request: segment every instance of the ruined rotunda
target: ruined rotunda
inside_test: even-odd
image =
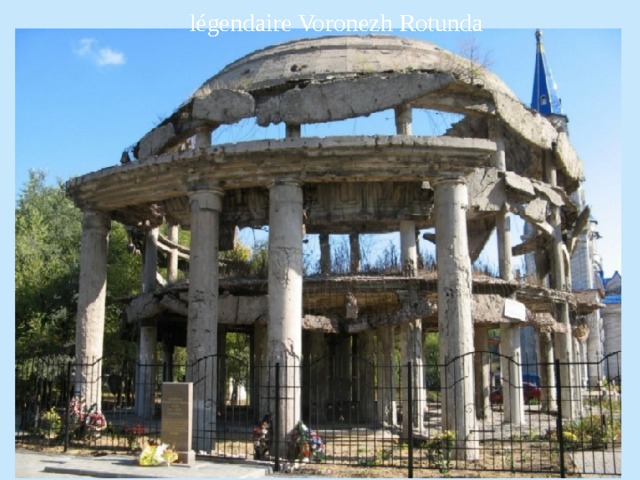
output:
[[[391,365],[394,337],[401,340],[404,363],[412,361],[416,419],[404,419],[407,428],[420,428],[420,402],[424,402],[422,332],[439,331],[440,358],[453,389],[443,401],[443,428],[455,430],[457,441],[472,447],[476,414],[488,405],[490,367],[464,359],[475,351],[488,351],[487,329],[501,328],[501,354],[519,359],[521,325],[535,327],[544,360],[573,358],[572,319],[596,307],[581,302],[571,293],[570,256],[588,220],[588,212],[570,199],[583,182],[583,167],[568,139],[564,117],[543,114],[522,104],[495,73],[427,42],[390,36],[337,36],[293,41],[256,51],[230,64],[206,82],[171,115],[142,137],[117,165],[70,180],[67,193],[84,212],[76,341],[76,358],[100,358],[102,353],[108,237],[112,219],[144,238],[143,292],[128,305],[128,321],[138,326],[139,362],[154,362],[159,342],[169,354],[174,346],[185,346],[191,366],[187,382],[215,374],[205,361],[225,351],[221,333],[235,327],[251,332],[253,365],[299,365],[311,359],[329,357],[333,363],[348,362],[351,354],[373,357],[379,365]],[[268,227],[268,280],[221,276],[217,253],[233,248],[238,229]],[[400,232],[401,274],[370,275],[360,269],[359,235]],[[395,117],[395,135],[305,137],[305,126],[362,117],[384,111]],[[385,425],[395,422],[392,377],[379,372],[373,386],[342,385],[345,399],[359,394],[363,412]],[[258,126],[285,124],[286,137],[212,145],[212,131],[245,119],[254,119]],[[300,395],[287,395],[285,390],[309,384],[300,369],[284,368],[279,383],[283,390],[279,432],[288,432],[305,414]],[[420,111],[456,113],[459,119],[441,136],[413,135],[414,119]],[[215,427],[219,385],[214,377],[210,388],[194,391],[195,424]],[[471,266],[496,231],[500,279],[472,274]],[[352,267],[348,274],[332,274],[330,234],[349,235]],[[302,243],[310,234],[319,236],[320,272],[304,276]],[[537,275],[528,282],[514,278],[513,256],[535,253]],[[437,272],[420,269],[417,235],[435,243]],[[522,391],[516,388],[504,401],[509,421],[522,422]],[[510,237],[510,217],[519,216],[531,227],[531,235],[520,244]],[[260,414],[273,408],[266,393],[252,392]],[[135,405],[141,415],[154,406],[141,389]],[[190,245],[179,245],[178,229],[190,231]],[[522,372],[509,369],[502,374],[517,385]],[[188,264],[187,282],[178,280],[178,264]],[[159,258],[166,264],[166,278],[158,278]],[[77,371],[80,386],[92,372]],[[562,371],[569,381],[577,372],[567,368]],[[206,449],[208,440],[200,438],[195,448]],[[332,367],[323,367],[327,379]]]

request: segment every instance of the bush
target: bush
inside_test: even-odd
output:
[[[62,424],[62,420],[60,416],[52,406],[51,408],[43,413],[40,420],[39,429],[40,434],[50,439],[56,438],[59,434],[61,430]]]
[[[571,423],[564,427],[563,436],[566,443],[566,447],[573,450],[580,449],[604,449],[611,443],[620,440],[621,430],[621,422],[619,418],[608,417],[604,416],[590,415]]]
[[[424,446],[427,450],[430,464],[438,468],[441,473],[447,473],[451,468],[452,452],[455,447],[455,432],[447,430],[439,434],[437,434],[425,442]]]

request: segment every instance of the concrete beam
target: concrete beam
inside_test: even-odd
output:
[[[255,107],[255,101],[252,95],[244,91],[228,89],[211,90],[206,96],[203,91],[193,98],[191,114],[194,119],[209,121],[222,124],[229,124],[237,122],[241,119],[254,116]]]

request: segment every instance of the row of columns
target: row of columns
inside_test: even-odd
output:
[[[298,182],[276,182],[270,186],[270,238],[268,358],[270,363],[278,362],[282,365],[299,365],[301,357],[302,281],[302,242],[303,232],[302,187]],[[190,193],[191,225],[191,259],[189,290],[189,316],[187,338],[188,363],[195,365],[187,374],[191,380],[216,371],[210,360],[217,352],[218,262],[219,221],[223,191],[213,188],[203,188]],[[439,266],[442,272],[440,323],[446,332],[456,323],[448,336],[444,331],[441,338],[446,338],[445,356],[472,352],[473,346],[470,301],[471,286],[470,265],[466,244],[466,225],[465,221],[466,187],[462,179],[451,179],[436,183],[436,204],[439,205],[437,243],[448,246],[447,251],[438,252]],[[109,225],[109,216],[88,210],[85,214],[81,259],[81,273],[77,341],[79,358],[101,358],[104,318],[104,299],[106,284],[106,259]],[[425,404],[422,383],[422,352],[420,323],[418,319],[403,327],[404,342],[403,359],[414,364],[415,405],[416,417],[410,422],[419,428]],[[217,395],[215,382],[211,382],[210,388],[198,390],[194,402],[196,425],[201,431],[214,432]],[[414,222],[402,222],[402,261],[407,275],[415,275],[417,264]],[[155,285],[155,263],[153,259],[157,257],[157,229],[148,232],[145,253],[144,291],[152,290]],[[141,325],[139,359],[143,364],[155,364],[156,326]],[[289,431],[300,417],[299,395],[285,394],[282,405],[283,419],[282,432]],[[296,389],[300,386],[299,369],[285,368],[280,383]],[[144,369],[151,378],[140,383],[150,386],[156,376],[148,369]],[[153,402],[140,402],[140,415],[152,414],[141,405]],[[196,448],[205,449],[211,446],[205,441]],[[77,385],[87,385],[80,375]],[[151,389],[140,391],[144,398]],[[472,383],[464,391],[473,392]],[[95,392],[94,396],[97,401],[101,395]]]
[[[466,224],[468,201],[467,185],[462,177],[441,178],[434,183],[436,215],[436,251],[438,266],[438,319],[440,338],[440,363],[447,365],[442,384],[446,391],[443,406],[443,429],[454,431],[460,448],[467,452],[467,459],[473,459],[478,453],[473,432],[476,423],[473,353],[481,339],[475,345],[471,313],[472,281]],[[282,180],[270,184],[269,229],[269,297],[268,362],[282,364],[280,384],[287,387],[281,392],[280,431],[283,435],[292,429],[300,418],[300,395],[293,391],[301,386],[299,367],[302,356],[302,258],[303,212],[302,185],[297,181]],[[190,192],[191,226],[191,250],[187,344],[188,361],[195,366],[187,373],[189,381],[215,374],[217,367],[213,364],[217,351],[219,218],[222,206],[222,189],[206,186]],[[77,340],[79,358],[101,357],[104,317],[104,298],[106,279],[106,255],[109,219],[105,214],[87,211],[84,216]],[[416,319],[403,327],[403,360],[414,365],[414,396],[416,417],[406,420],[405,429],[421,427],[425,402],[422,384],[423,375],[420,319]],[[209,433],[193,446],[199,450],[211,449],[217,409],[217,382],[212,381],[207,389],[197,389],[194,400],[195,419],[198,430]],[[404,220],[400,222],[401,238],[401,262],[405,275],[414,276],[417,271],[417,251],[414,222]],[[511,263],[505,210],[498,215],[497,224],[499,235],[501,276],[510,279]],[[509,327],[503,331],[505,354],[519,360],[519,337]],[[141,326],[140,360],[145,360],[155,344],[151,327]],[[411,134],[411,109],[399,108],[396,112],[397,129],[400,134]],[[507,409],[511,421],[519,422],[522,414],[522,399],[512,394]],[[554,278],[561,281],[561,237],[557,236],[554,252]],[[145,264],[152,265],[153,245],[157,243],[157,231],[151,231],[147,239],[149,259]],[[556,350],[570,354],[572,344],[563,337]],[[144,277],[145,288],[156,284],[150,266]],[[495,165],[504,169],[504,148],[499,146]],[[508,371],[510,383],[517,387],[522,372]],[[568,311],[565,304],[559,306],[559,317],[568,324]],[[196,138],[196,146],[210,143],[210,137],[203,134]],[[321,238],[321,250],[326,251],[328,243]],[[295,135],[298,129],[287,128],[288,134]],[[383,375],[380,380],[383,385],[391,381]],[[554,226],[559,229],[559,211],[553,217],[558,219]],[[382,418],[389,418],[388,406]],[[352,251],[360,252],[356,245],[352,244]],[[480,378],[486,384],[483,372]]]

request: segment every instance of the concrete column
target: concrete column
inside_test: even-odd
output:
[[[168,254],[167,269],[167,280],[168,284],[172,284],[177,282],[178,276],[178,263],[179,257],[177,248],[172,248]],[[168,239],[173,243],[177,245],[179,242],[179,226],[176,224],[169,224]]]
[[[507,422],[519,425],[524,421],[524,408],[522,386],[521,348],[519,327],[512,324],[501,323],[500,328],[501,335],[500,352],[503,356],[500,360],[503,391],[504,420]],[[506,205],[496,214],[496,227],[500,278],[509,281],[513,279],[511,242],[510,233],[510,221]],[[491,160],[492,166],[503,172],[506,170],[506,156],[502,128],[499,122],[490,122],[489,130],[490,138],[496,142],[497,149]]]
[[[540,373],[541,377],[542,393],[544,410],[553,411],[557,410],[556,397],[556,386],[553,363],[554,359],[552,335],[548,332],[541,332],[539,335],[539,344],[540,352],[539,357],[542,364]]]
[[[194,191],[190,195],[191,223],[191,237],[189,283],[189,304],[187,336],[187,362],[190,367],[187,372],[188,381],[194,382],[194,449],[209,452],[213,446],[213,436],[216,428],[217,398],[217,367],[216,363],[218,319],[218,280],[219,219],[221,208],[223,191],[213,188]]]
[[[156,227],[147,231],[145,235],[145,253],[143,265],[142,280],[142,292],[147,293],[155,291],[156,285],[157,266],[158,258],[158,228]]]
[[[309,369],[310,377],[309,382],[310,416],[311,422],[322,422],[326,421],[327,406],[330,402],[330,394],[328,386],[331,381],[328,367],[330,358],[328,351],[326,338],[324,333],[320,332],[309,332]]]
[[[415,319],[406,324],[402,325],[401,330],[403,337],[402,348],[402,358],[403,372],[407,373],[406,366],[408,362],[412,362],[412,385],[413,389],[412,396],[414,403],[413,408],[414,418],[410,420],[406,414],[408,410],[407,400],[403,396],[403,428],[405,435],[408,435],[408,428],[412,427],[420,433],[423,429],[423,417],[426,406],[426,393],[424,387],[424,369],[422,339],[422,324],[420,319]],[[400,225],[401,263],[404,276],[415,277],[417,273],[418,259],[417,250],[415,221],[401,220]],[[405,397],[408,392],[403,387],[402,392]],[[403,385],[407,384],[407,379],[403,378]]]
[[[601,369],[601,364],[603,356],[602,339],[601,335],[602,327],[602,321],[599,309],[587,316],[587,325],[590,332],[587,341],[588,382],[590,387],[594,387],[598,385],[602,379],[603,373]]]
[[[466,219],[466,211],[468,207],[468,192],[466,184],[462,178],[440,180],[435,185],[436,231],[436,255],[438,267],[438,317],[440,345],[440,363],[446,365],[441,382],[443,390],[443,430],[451,430],[455,432],[459,453],[465,452],[465,459],[478,459],[477,439],[474,432],[476,423],[474,399],[473,352],[473,327],[471,311],[472,303],[472,274],[468,246]]]
[[[253,374],[254,392],[252,404],[257,406],[256,422],[262,419],[266,414],[270,413],[268,385],[269,378],[268,353],[268,329],[267,324],[255,323],[253,337],[254,367]]]
[[[577,405],[576,408],[579,416],[583,410],[583,405],[584,389],[586,377],[586,356],[584,352],[585,344],[580,343],[572,334],[574,358],[573,356],[574,368],[572,373],[575,383],[575,392],[574,401]]]
[[[558,302],[556,306],[556,319],[565,327],[566,333],[556,333],[554,341],[554,351],[561,364],[560,369],[560,381],[563,388],[562,403],[562,409],[563,417],[570,420],[576,419],[578,415],[574,370],[569,364],[573,358],[572,328],[570,323],[569,308],[567,302]],[[560,291],[567,291],[567,281],[565,267],[563,247],[561,213],[559,207],[551,205],[551,212],[549,222],[554,230],[550,257],[551,271],[551,287]],[[557,186],[557,170],[552,156],[548,154],[545,158],[545,177],[548,184],[552,186]]]
[[[491,409],[490,401],[491,381],[491,374],[490,370],[491,362],[491,354],[489,350],[488,331],[488,327],[475,327],[474,341],[475,355],[474,359],[475,379],[475,395],[476,415],[478,419],[483,419],[490,417]]]
[[[503,323],[500,326],[500,338],[501,368],[503,395],[504,421],[516,425],[520,425],[524,423],[524,404],[522,382],[521,353],[519,328]]]
[[[286,138],[300,138],[301,136],[301,125],[291,124],[286,124]]]
[[[524,402],[522,386],[521,343],[519,326],[515,324],[500,323],[500,352],[503,357],[501,361],[501,374],[503,378],[503,396],[504,418],[505,422],[521,425],[525,420],[524,411]],[[510,232],[510,223],[506,206],[496,215],[496,224],[500,278],[508,281],[513,280],[511,243]]]
[[[367,422],[367,425],[374,423],[376,414],[375,409],[375,339],[372,330],[367,330],[356,335],[357,349],[357,382],[358,390],[357,394],[358,408],[358,422]]]
[[[414,432],[418,434],[422,434],[424,429],[424,415],[426,408],[426,394],[424,386],[424,369],[421,319],[415,319],[401,325],[402,344],[402,388],[403,420],[403,434],[406,439],[408,436],[409,428],[413,428]],[[410,361],[412,365],[412,379],[411,377],[413,403],[412,408],[413,414],[413,418],[409,418],[408,413],[408,399],[407,395],[408,391],[407,387],[408,383],[408,370],[407,365]]]
[[[157,378],[157,368],[158,368],[156,355],[157,339],[157,328],[155,319],[152,319],[148,325],[144,324],[140,325],[136,382],[136,390],[135,403],[137,416],[148,419],[153,417],[155,412],[155,397]]]
[[[416,237],[415,222],[411,221],[401,220],[400,225],[401,263],[403,275],[413,277],[417,275],[418,259]]]
[[[334,391],[332,401],[341,403],[345,405],[353,399],[353,387],[352,382],[353,378],[352,359],[353,354],[352,337],[346,334],[338,334],[334,359],[333,383]],[[336,413],[336,418],[339,416]]]
[[[280,440],[285,442],[285,435],[289,433],[301,418],[300,369],[302,354],[302,297],[303,275],[302,247],[303,235],[303,195],[301,185],[294,181],[273,182],[270,188],[269,225],[269,267],[268,282],[269,302],[268,355],[270,365],[281,364],[280,386]],[[281,451],[285,451],[283,443]]]
[[[157,326],[156,319],[150,319],[146,322],[141,324],[139,328],[138,355],[136,378],[136,394],[135,398],[136,414],[142,418],[152,418],[155,410],[155,397],[157,370],[156,348],[157,344]],[[145,244],[142,281],[142,293],[150,293],[155,291],[156,283],[158,252],[158,228],[154,228],[147,231],[145,235]]]
[[[194,148],[205,148],[211,146],[212,140],[212,129],[204,127],[198,129],[194,135]]]
[[[498,252],[499,267],[500,277],[504,280],[513,280],[512,259],[512,249],[510,229],[510,219],[505,205],[502,209],[496,216],[496,225]]]
[[[80,259],[79,290],[78,294],[75,343],[76,347],[76,370],[74,394],[85,398],[88,405],[96,404],[101,409],[101,364],[103,351],[108,245],[110,225],[110,217],[107,213],[90,210],[85,210],[83,214]]]
[[[396,134],[400,135],[412,135],[412,108],[408,105],[404,104],[396,107],[395,110]]]
[[[377,406],[378,410],[378,421],[380,426],[391,427],[397,425],[395,386],[396,388],[395,369],[395,362],[393,357],[394,347],[394,327],[385,325],[377,328],[377,345],[379,357],[377,368],[378,374]]]
[[[350,248],[350,273],[354,274],[359,272],[361,268],[360,249],[359,234],[349,234]]]
[[[175,349],[174,342],[173,338],[169,335],[165,334],[162,340],[163,346],[163,366],[164,370],[163,375],[163,382],[173,382],[174,380],[173,370],[174,366],[173,357]]]
[[[331,266],[332,262],[331,255],[331,249],[329,239],[329,235],[326,233],[322,233],[319,235],[320,253],[320,266],[321,274],[326,275],[331,275]]]

